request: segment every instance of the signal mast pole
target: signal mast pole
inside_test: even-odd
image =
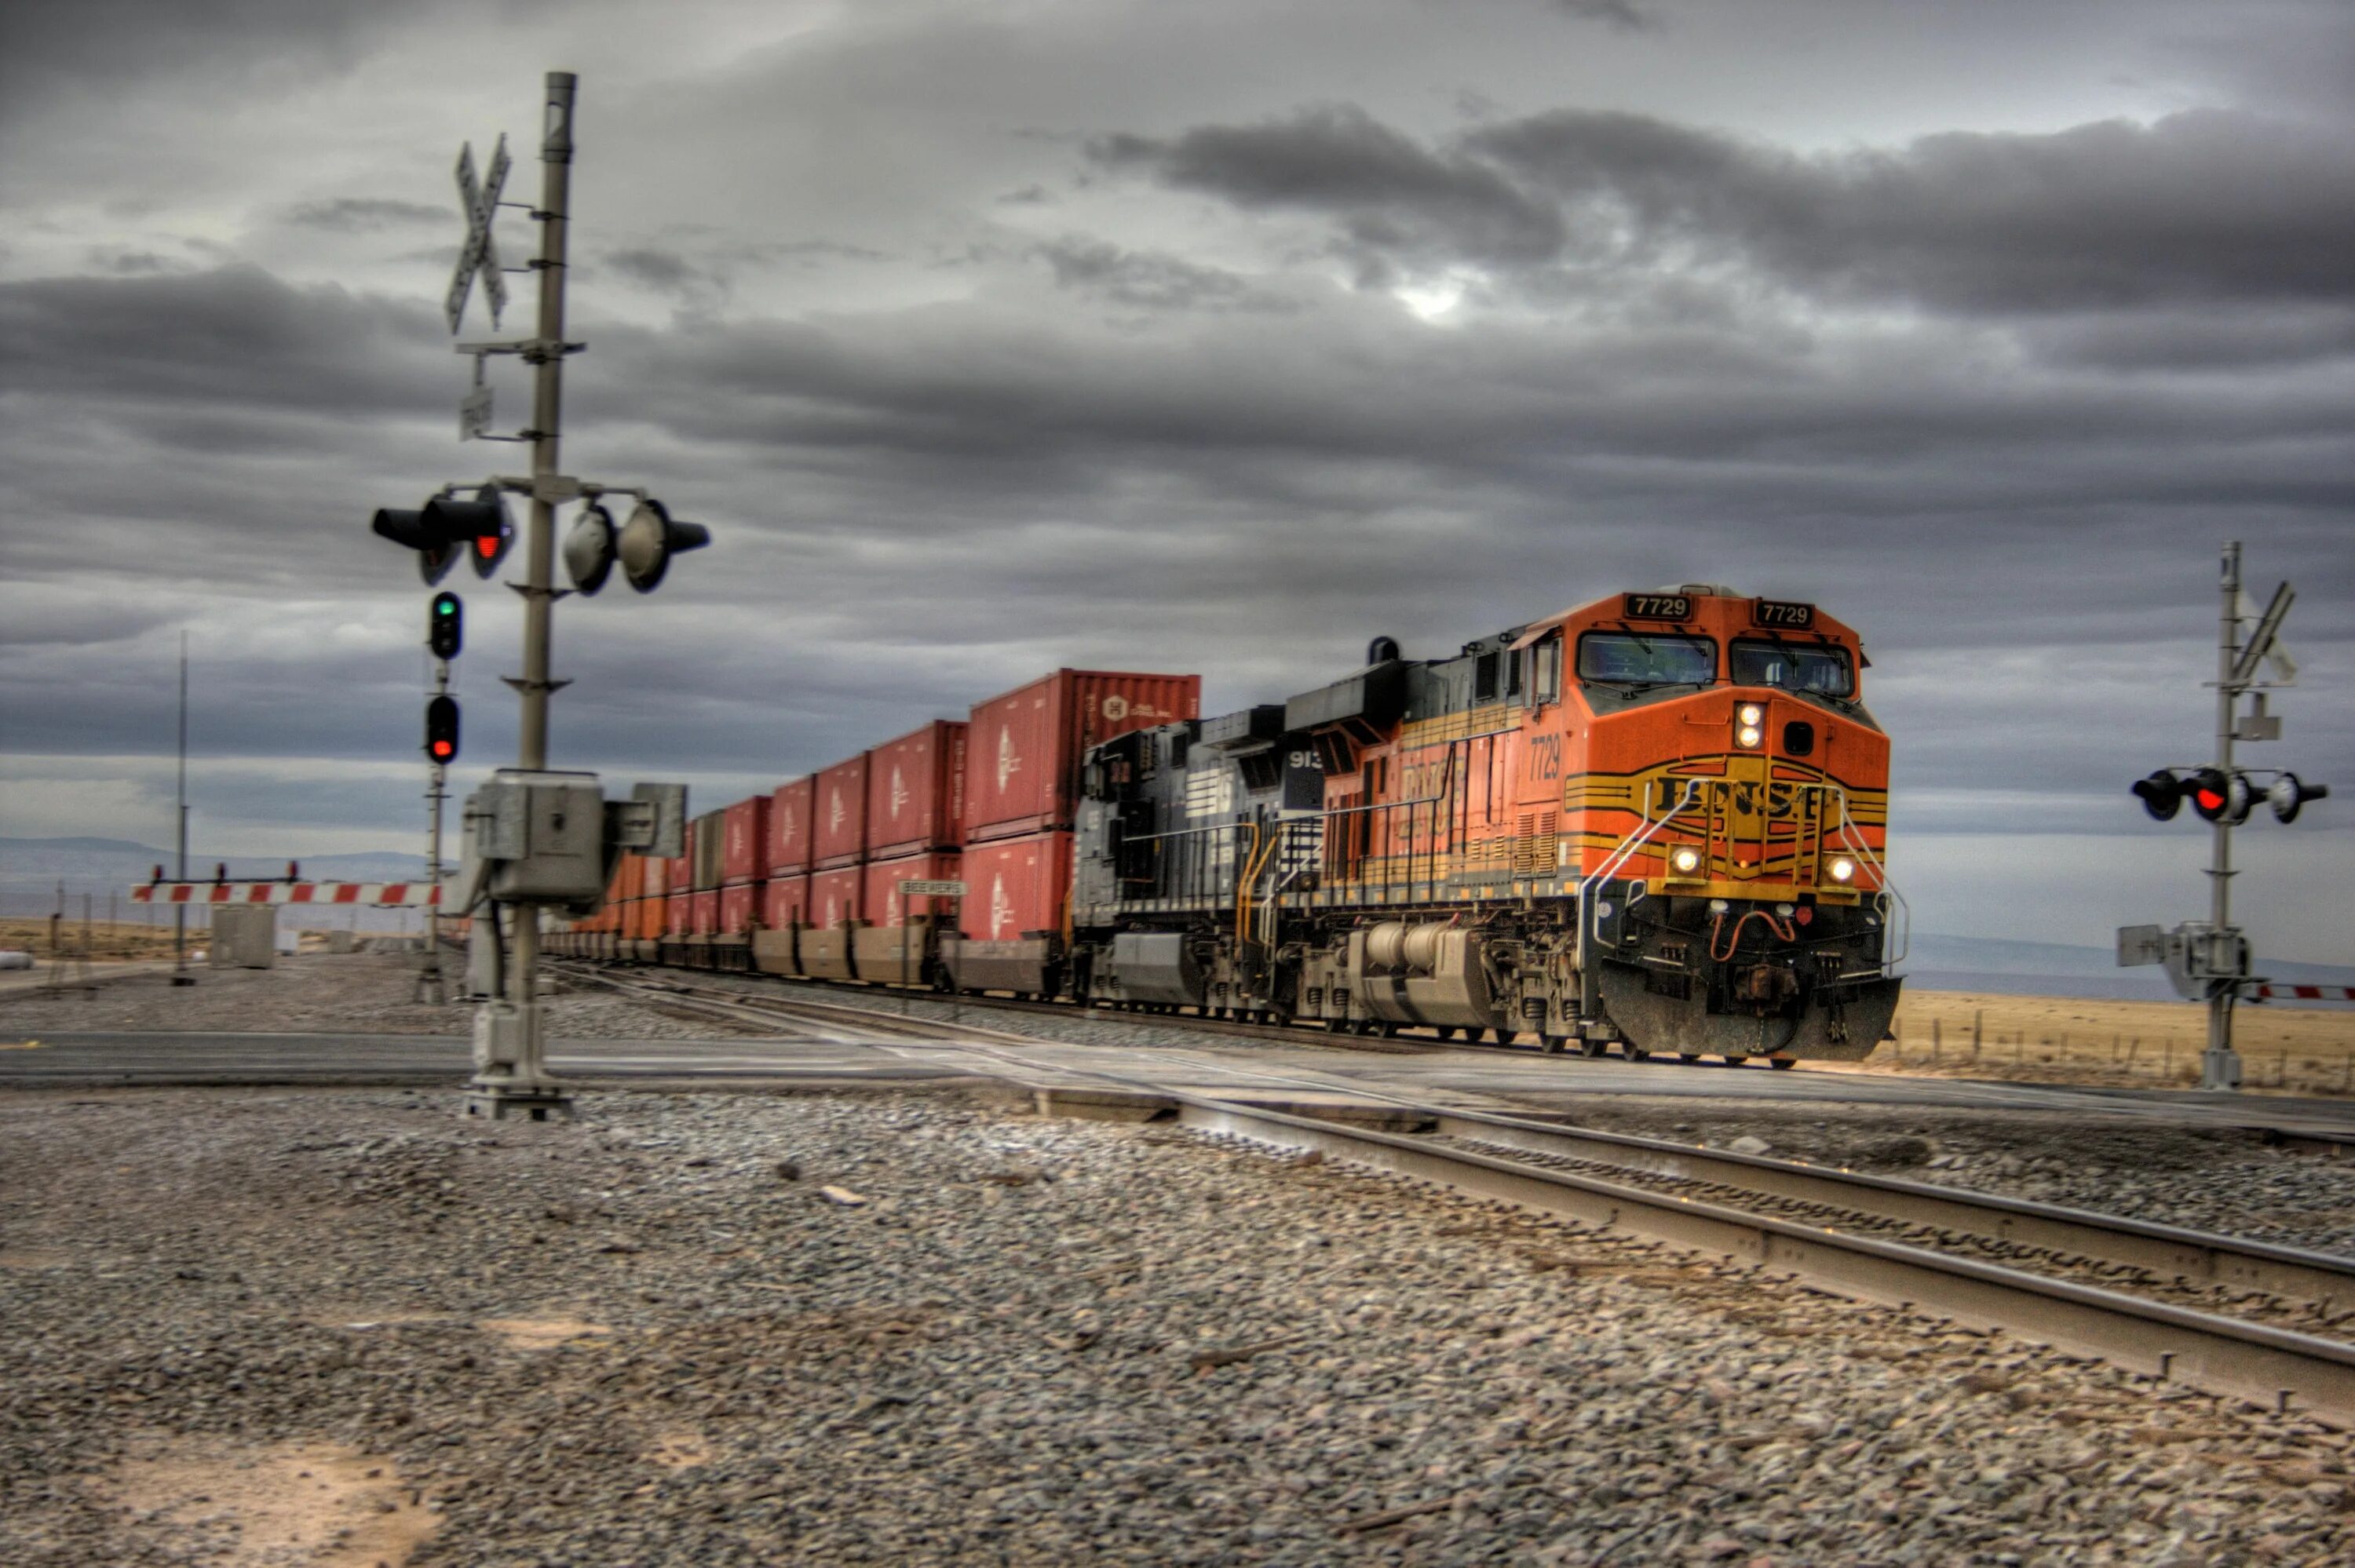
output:
[[[571,126],[577,84],[575,72],[551,71],[546,74],[542,142],[543,195],[532,217],[541,225],[541,250],[530,267],[538,273],[536,339],[522,352],[535,366],[530,505],[525,540],[527,583],[517,589],[525,599],[523,676],[506,680],[520,694],[518,768],[529,773],[546,770],[549,752],[549,698],[563,683],[549,675],[553,601],[568,591],[553,587],[555,505],[578,493],[562,483],[559,459],[562,364],[569,350],[564,339],[570,169],[573,150]],[[546,1067],[543,1015],[538,997],[539,911],[534,905],[517,904],[505,967],[504,1006],[486,1006],[476,1017],[478,1073],[470,1088],[470,1110],[496,1117],[511,1107],[535,1117],[570,1114],[570,1097],[551,1081]]]
[[[2227,543],[2222,557],[2217,694],[2216,768],[2229,781],[2232,778],[2238,701],[2246,683],[2235,680],[2242,629],[2242,546],[2237,540]],[[2238,987],[2211,980],[2209,983],[2208,1044],[2201,1061],[2201,1088],[2213,1091],[2238,1090],[2243,1070],[2232,1044],[2233,1006]],[[2230,908],[2232,814],[2228,810],[2212,824],[2211,863],[2207,873],[2211,881],[2211,930],[2222,936],[2231,932]]]

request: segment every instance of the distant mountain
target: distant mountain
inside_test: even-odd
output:
[[[176,867],[174,853],[134,842],[94,837],[32,838],[0,837],[0,916],[46,916],[57,908],[62,885],[69,918],[80,918],[84,895],[89,895],[93,916],[104,919],[112,895],[119,919],[148,919],[150,907],[132,905],[129,889],[149,880],[154,866]],[[305,880],[373,882],[421,880],[425,868],[421,855],[372,852],[303,857],[299,867]],[[284,875],[284,859],[192,853],[187,860],[190,876],[210,879],[216,863],[225,863],[231,879],[272,879]],[[402,918],[396,911],[365,911],[356,923],[361,929],[401,929]]]

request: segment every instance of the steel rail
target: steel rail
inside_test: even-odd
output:
[[[1226,1066],[1232,1075],[1316,1091],[1346,1093],[1430,1115],[1438,1134],[1540,1153],[1603,1162],[1657,1176],[1736,1187],[1768,1196],[1829,1206],[1881,1220],[1945,1230],[2135,1267],[2175,1280],[2245,1289],[2316,1304],[2327,1310],[2355,1301],[2355,1261],[2316,1251],[2042,1202],[1633,1135],[1562,1126],[1556,1122],[1452,1107],[1340,1079],[1291,1075],[1239,1066]],[[1011,1045],[1034,1045],[1035,1038],[943,1025],[940,1030],[965,1037],[986,1033]],[[794,1003],[835,1014],[859,1016],[864,1010],[826,1003]]]
[[[2005,1331],[2153,1376],[2345,1428],[2355,1427],[2355,1346],[1895,1243],[1853,1235],[1380,1132],[1193,1095],[1177,1094],[1181,1125],[1292,1149],[1316,1151],[1490,1199],[1646,1236],[1684,1249],[1743,1259],[1841,1295]]]
[[[1333,1156],[1470,1193],[1773,1268],[1838,1294],[2019,1335],[2148,1375],[2348,1428],[2355,1427],[2355,1345],[1895,1242],[1859,1235],[1391,1134],[1171,1088],[1152,1079],[1029,1060],[966,1043],[961,1048],[1028,1070],[1098,1079],[1174,1101],[1181,1126]],[[1847,1208],[1861,1187],[1896,1188],[1948,1204],[1959,1218],[1995,1211],[2008,1219],[2076,1226],[2092,1241],[2105,1233],[2189,1246],[2178,1255],[2212,1269],[2258,1261],[2284,1268],[2284,1281],[2320,1277],[2342,1289],[2354,1269],[2323,1255],[2097,1216],[2008,1199],[1977,1200],[1946,1191],[1612,1134],[1566,1133],[1559,1127],[1421,1105],[1460,1137],[1517,1132],[1549,1153],[1566,1141],[1742,1171],[1753,1191],[1775,1191],[1764,1181],[1817,1181]],[[939,1023],[933,1037],[974,1033]],[[1291,1080],[1320,1090],[1352,1086]]]

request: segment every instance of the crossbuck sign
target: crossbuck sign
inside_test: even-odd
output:
[[[504,134],[498,141],[486,176],[478,189],[470,143],[464,144],[454,171],[468,233],[445,300],[445,313],[451,332],[457,333],[474,274],[480,271],[495,327],[508,298],[491,227],[510,163]]]

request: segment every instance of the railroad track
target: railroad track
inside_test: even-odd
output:
[[[1399,1107],[1427,1131],[1380,1132],[1215,1095],[1171,1089],[1168,1079],[1038,1060],[1036,1038],[863,1008],[670,982],[638,982],[595,973],[608,986],[740,1018],[818,1022],[983,1058],[1019,1083],[1078,1077],[1157,1097],[1188,1128],[1358,1162],[1686,1250],[1741,1258],[1833,1293],[2016,1334],[2172,1382],[2355,1429],[2355,1259],[2030,1202],[1444,1105],[1351,1082],[1220,1065],[1220,1073],[1284,1089],[1343,1094]],[[1144,1050],[1181,1075],[1199,1077],[1205,1065]]]
[[[1414,1054],[1443,1051],[1481,1051],[1541,1058],[1547,1054],[1536,1046],[1472,1038],[1473,1030],[1446,1031],[1434,1026],[1390,1026],[1391,1033],[1359,1034],[1311,1022],[1274,1024],[1183,1012],[1092,1006],[967,991],[950,998],[932,992],[845,981],[743,974],[739,971],[665,971],[748,980],[757,986],[819,991],[869,1000],[906,993],[936,1001],[950,1000],[979,1010],[1194,1032],[1220,1037],[1252,1039],[1383,1054]],[[1730,1064],[1672,1054],[1647,1054],[1639,1060],[1663,1065],[1768,1069],[1769,1062]],[[551,960],[579,966],[567,970],[577,976],[610,974],[608,967],[585,960]],[[1432,1028],[1429,1037],[1410,1030]],[[645,969],[629,969],[623,972],[642,975]]]

